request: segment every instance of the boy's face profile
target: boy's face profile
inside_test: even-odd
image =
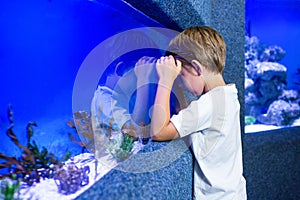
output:
[[[192,64],[184,59],[178,56],[174,56],[176,60],[178,60],[181,62],[182,66],[182,70],[180,74],[181,75],[181,79],[186,89],[193,93],[195,96],[199,96],[203,93],[205,85],[205,83],[202,78],[201,75],[201,70],[199,66],[196,66]]]
[[[202,78],[201,75],[198,75],[196,76],[190,72],[187,68],[183,66],[182,68],[181,75],[181,79],[185,87],[196,96],[200,96],[203,92],[205,87],[205,83]]]

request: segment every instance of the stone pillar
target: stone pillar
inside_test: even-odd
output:
[[[223,36],[227,45],[227,56],[225,69],[224,74],[225,81],[228,83],[232,82],[236,84],[239,92],[239,99],[241,106],[241,121],[242,131],[244,134],[244,78],[244,34],[245,4],[245,0],[239,0],[227,1],[215,0],[211,0],[211,13],[210,24],[207,24],[218,30]]]

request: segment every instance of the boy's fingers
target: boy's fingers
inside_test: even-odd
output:
[[[162,57],[160,58],[155,62],[157,63],[161,63],[162,59]]]
[[[177,67],[181,67],[182,65],[181,61],[180,60],[176,60],[176,65]]]
[[[177,66],[176,64],[177,68],[177,71],[180,73],[182,69],[182,64],[180,60],[176,60]]]
[[[149,60],[152,64],[154,62],[156,58],[155,57],[151,57],[151,59]]]

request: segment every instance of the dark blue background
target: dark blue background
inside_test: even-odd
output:
[[[261,43],[264,43],[268,45],[278,45],[282,47],[286,52],[285,57],[280,63],[287,67],[288,81],[287,79],[289,89],[295,89],[300,90],[300,86],[295,85],[294,82],[298,81],[299,84],[300,80],[300,76],[296,76],[297,68],[300,68],[300,59],[299,61],[300,54],[299,50],[300,42],[300,0],[246,0],[246,23],[250,23],[250,30],[251,36],[257,36]]]

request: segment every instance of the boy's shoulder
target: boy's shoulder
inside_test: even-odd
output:
[[[222,94],[237,94],[237,92],[238,92],[236,87],[235,84],[230,84],[223,86],[219,86],[214,88],[206,93],[207,94],[213,95]]]
[[[232,85],[220,86],[215,88],[203,94],[196,100],[191,102],[190,105],[190,106],[193,104],[198,104],[208,106],[206,107],[212,106],[214,105],[210,105],[216,102],[225,102],[221,100],[224,100],[226,96],[228,97],[237,98],[237,90],[235,85],[234,84],[230,84]]]

